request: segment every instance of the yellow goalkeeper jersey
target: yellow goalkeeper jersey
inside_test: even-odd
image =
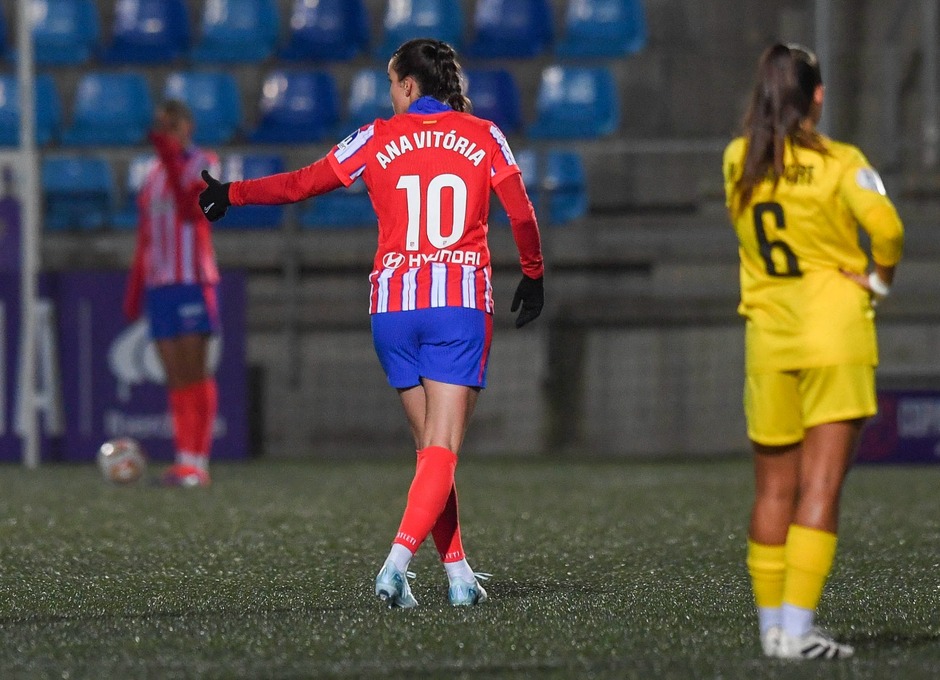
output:
[[[741,300],[738,311],[746,320],[746,362],[748,372],[766,372],[845,364],[878,364],[873,311],[868,292],[841,274],[840,269],[865,274],[869,260],[859,241],[859,226],[869,234],[873,260],[888,267],[900,261],[904,227],[876,172],[857,147],[823,138],[828,154],[788,144],[785,153],[785,171],[775,187],[770,179],[756,186],[749,204],[736,213],[734,188],[742,170],[747,141],[737,137],[725,149],[723,167],[727,202],[739,243]]]

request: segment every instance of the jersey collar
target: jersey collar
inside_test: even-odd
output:
[[[430,96],[422,96],[411,104],[408,109],[407,113],[424,114],[434,114],[452,110],[451,107]]]

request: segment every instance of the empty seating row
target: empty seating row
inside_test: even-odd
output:
[[[345,116],[341,111],[336,82],[330,72],[322,70],[293,71],[277,70],[266,75],[258,98],[257,125],[247,131],[236,78],[224,71],[178,71],[167,75],[161,97],[185,100],[196,118],[195,142],[207,145],[224,145],[243,138],[249,143],[288,144],[330,141],[369,121],[392,114],[385,71],[363,68],[353,76]],[[511,72],[504,69],[472,69],[467,71],[467,90],[478,116],[494,121],[508,134],[523,133],[532,139],[570,139],[599,137],[616,132],[621,117],[614,76],[605,66],[552,66],[543,69],[536,104],[536,119],[528,126],[523,125],[519,92]],[[79,80],[68,124],[53,79],[48,73],[37,76],[35,91],[37,143],[81,146],[142,144],[152,120],[154,103],[147,78],[138,72],[88,73]],[[16,145],[19,140],[19,89],[16,77],[0,74],[0,145]]]
[[[41,183],[44,205],[44,227],[51,231],[111,228],[118,229],[134,228],[137,222],[136,197],[155,160],[153,154],[141,154],[131,158],[121,192],[110,163],[103,157],[92,155],[49,155],[41,163]],[[576,151],[555,149],[542,152],[526,149],[518,153],[517,157],[527,189],[543,223],[562,224],[585,216],[588,209],[585,174],[581,158]],[[306,202],[300,208],[296,218],[302,227],[323,228],[374,227],[375,217],[368,195],[361,182]],[[230,181],[257,177],[284,171],[286,167],[281,156],[274,154],[229,154],[222,157],[222,181]],[[247,206],[232,210],[216,224],[216,228],[279,228],[284,222],[284,206]],[[508,220],[494,199],[492,222],[504,225]]]
[[[644,48],[647,32],[641,0],[569,0],[560,37],[556,40],[549,0],[476,0],[469,40],[465,42],[461,0],[388,0],[385,6],[382,37],[372,41],[364,0],[294,0],[286,27],[287,43],[280,46],[280,19],[276,0],[204,0],[197,31],[193,29],[185,0],[117,0],[107,42],[103,38],[99,14],[94,0],[22,0],[30,5],[36,61],[43,65],[83,64],[96,58],[108,63],[171,63],[184,58],[196,63],[219,62],[255,62],[266,59],[342,61],[367,53],[374,42],[376,55],[386,58],[401,42],[414,37],[435,37],[450,42],[470,56],[484,58],[523,58],[554,51],[558,57],[608,57],[628,55]]]

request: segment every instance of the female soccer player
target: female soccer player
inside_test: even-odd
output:
[[[198,193],[206,186],[199,173],[202,169],[219,165],[216,155],[192,145],[193,117],[186,105],[178,100],[168,100],[158,108],[149,138],[156,151],[157,160],[143,184],[138,197],[139,219],[136,248],[123,310],[129,319],[136,320],[144,310],[166,374],[172,425],[176,450],[175,462],[165,473],[162,480],[164,484],[190,487],[210,485],[208,465],[217,404],[216,381],[206,368],[208,339],[219,327],[215,289],[219,276],[211,240],[210,225],[197,206]]]
[[[747,561],[758,612],[763,651],[767,656],[800,659],[832,659],[852,656],[853,648],[835,641],[814,626],[814,614],[834,559],[840,493],[863,420],[876,412],[874,373],[877,359],[873,304],[888,294],[902,250],[903,227],[879,177],[856,147],[829,139],[816,130],[825,94],[816,56],[802,47],[774,44],[762,54],[742,136],[727,146],[723,165],[728,209],[739,241],[741,296],[739,312],[745,319],[746,382],[744,400],[748,431],[754,450],[756,493],[749,530]],[[858,224],[870,235],[873,270],[867,273],[868,259],[859,244]]]
[[[538,317],[543,305],[543,264],[538,226],[517,165],[502,132],[492,123],[470,115],[470,102],[462,93],[461,72],[454,50],[444,42],[420,38],[404,44],[390,57],[388,72],[394,116],[363,126],[333,148],[325,157],[304,168],[259,179],[222,184],[204,172],[208,187],[200,196],[200,204],[210,220],[220,219],[230,205],[275,204],[299,201],[350,184],[361,177],[368,188],[378,219],[378,245],[372,274],[370,308],[375,349],[391,385],[397,389],[417,447],[417,465],[404,513],[390,552],[377,577],[374,592],[391,606],[416,607],[406,575],[411,558],[430,533],[449,577],[449,600],[452,605],[474,605],[488,597],[466,560],[460,532],[454,474],[460,448],[480,390],[485,386],[492,327],[493,303],[487,233],[490,190],[494,190],[507,211],[524,273],[510,309],[522,308],[515,323],[518,328]]]

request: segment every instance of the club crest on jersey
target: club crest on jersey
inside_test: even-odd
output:
[[[403,265],[405,261],[405,257],[402,253],[394,252],[389,252],[383,258],[383,267],[387,269],[396,269]]]

